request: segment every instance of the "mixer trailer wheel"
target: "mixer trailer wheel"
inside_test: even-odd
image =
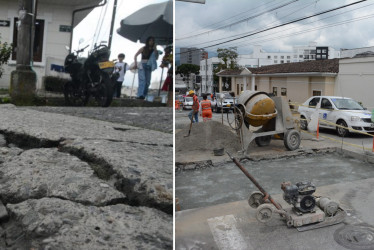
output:
[[[269,221],[272,217],[273,213],[273,209],[274,209],[272,204],[262,204],[257,208],[256,215],[256,219],[260,222],[265,223]]]
[[[284,137],[284,144],[287,149],[291,151],[298,149],[300,145],[301,141],[301,137],[300,133],[296,130],[294,129],[292,129],[285,132]]]

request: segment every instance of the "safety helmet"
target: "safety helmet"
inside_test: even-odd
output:
[[[194,94],[194,90],[190,90],[188,93],[188,95],[193,95]]]

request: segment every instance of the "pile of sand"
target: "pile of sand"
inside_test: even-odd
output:
[[[236,152],[241,150],[241,145],[238,137],[231,128],[220,123],[215,121],[206,122],[194,123],[192,126],[191,133],[189,137],[183,137],[188,134],[189,126],[184,127],[181,131],[176,134],[176,152],[206,151],[213,151],[213,149],[222,148],[230,152]]]

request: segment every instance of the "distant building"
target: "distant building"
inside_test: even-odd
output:
[[[342,49],[340,50],[341,56],[341,58],[352,58],[356,56],[357,54],[361,54],[367,52],[374,52],[374,46],[369,47],[358,48],[350,49]]]
[[[267,52],[263,50],[261,45],[254,45],[252,54],[244,55],[238,55],[237,62],[240,67],[256,68],[269,65],[290,63],[295,62],[300,62],[312,60],[318,60],[327,59],[340,58],[340,51],[336,51],[334,48],[326,46],[317,46],[317,43],[312,42],[308,45],[302,46],[294,46],[292,52]],[[218,57],[213,57],[206,60],[204,59],[200,61],[200,74],[202,77],[202,93],[211,93],[217,90],[218,82],[214,82],[214,75],[213,70],[220,62],[223,63]]]
[[[72,29],[77,25],[90,13],[92,9],[81,11],[77,11],[78,9],[98,5],[102,0],[66,0],[62,1],[48,0],[38,1],[37,8],[37,13],[35,29],[33,68],[37,75],[37,88],[41,88],[43,76],[50,75],[63,76],[62,69],[63,71],[64,60],[68,52],[64,46],[70,46],[72,33]],[[4,42],[16,44],[17,36],[18,7],[18,1],[10,0],[0,0],[0,22],[4,24],[0,26],[0,36],[1,42]],[[10,82],[10,74],[16,67],[16,49],[15,47],[8,64],[4,66],[4,73],[0,79],[0,88],[9,88]],[[73,27],[71,26],[73,21],[73,12],[75,11]]]
[[[200,66],[200,61],[204,59],[205,57],[205,51],[198,48],[180,48],[180,64],[192,64]]]
[[[335,81],[339,71],[339,59],[331,59],[329,60],[314,60],[296,63],[290,63],[264,66],[257,68],[244,68],[237,70],[225,70],[218,73],[219,79],[219,92],[229,92],[233,91],[237,96],[244,90],[255,90],[273,94],[276,96],[284,96],[289,100],[302,103],[311,96],[318,95],[334,95]]]

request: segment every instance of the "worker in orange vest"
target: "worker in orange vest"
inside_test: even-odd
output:
[[[195,94],[193,90],[191,90],[188,92],[188,96],[193,97],[193,102],[192,109],[188,116],[191,121],[194,122],[198,123],[198,118],[199,106],[199,102],[198,98]],[[193,118],[195,118],[195,121],[193,121]]]
[[[204,122],[209,121],[212,119],[212,112],[211,105],[211,101],[207,99],[207,95],[205,93],[203,96],[203,99],[200,104],[201,108],[201,112],[203,119]]]

